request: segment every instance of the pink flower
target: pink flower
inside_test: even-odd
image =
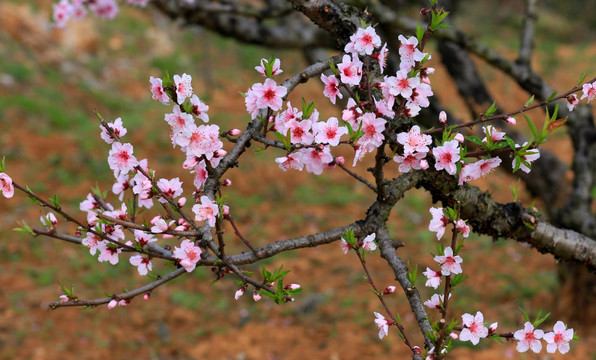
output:
[[[271,72],[272,76],[279,74],[283,72],[284,71],[280,69],[280,59],[276,58],[274,61]],[[265,68],[265,63],[269,65],[269,61],[263,58],[260,62],[260,65],[255,67],[255,71],[256,70],[264,76],[267,77],[266,71]]]
[[[122,173],[127,173],[133,169],[138,163],[137,159],[133,156],[133,147],[130,143],[123,144],[119,142],[115,142],[112,144],[112,148],[109,152],[108,161],[109,166],[114,172],[115,176],[118,176]]]
[[[341,250],[345,253],[343,254],[347,254],[352,248],[351,245],[344,239],[342,237],[341,240],[339,244],[341,248]]]
[[[459,340],[464,341],[470,341],[474,345],[478,344],[480,338],[485,338],[488,334],[488,329],[484,326],[483,321],[483,314],[479,310],[475,316],[466,313],[462,315],[462,322],[464,327],[461,332],[459,336]]]
[[[115,136],[119,137],[123,136],[127,133],[127,129],[123,127],[123,124],[121,118],[117,118],[113,123],[107,123],[108,127],[111,128]],[[106,143],[111,144],[115,141],[115,138],[108,134],[108,132],[104,126],[100,125],[101,132],[100,136]]]
[[[252,88],[247,91],[245,98],[245,104],[247,112],[250,114],[252,119],[256,119],[258,117],[259,113],[259,109],[257,106],[257,101],[258,97],[256,93],[253,89],[256,84]]]
[[[350,37],[350,43],[347,44],[344,50],[349,53],[363,55],[371,55],[375,48],[381,46],[381,39],[376,33],[373,27],[367,27],[366,29],[360,28],[357,31],[357,32]]]
[[[236,291],[234,296],[235,300],[237,300],[245,293],[246,287],[242,286],[244,287],[242,287]]]
[[[374,312],[374,314],[376,318],[374,321],[376,325],[379,330],[379,338],[382,339],[383,337],[388,335],[388,330],[391,323],[391,322],[387,320],[384,316],[376,312]]]
[[[442,309],[444,301],[444,295],[433,294],[431,298],[428,300],[424,302],[424,305],[431,309]],[[451,297],[451,293],[450,292],[449,297],[450,298]]]
[[[287,156],[281,157],[276,158],[275,161],[278,165],[283,171],[287,171],[289,169],[295,169],[301,171],[303,170],[304,164],[299,161],[298,157],[294,154],[288,154]]]
[[[461,264],[464,260],[459,256],[453,256],[453,251],[451,247],[447,247],[444,251],[444,254],[441,256],[438,255],[434,257],[434,260],[441,265],[441,271],[442,275],[446,276],[450,276],[452,274],[458,274],[462,272]]]
[[[93,11],[96,15],[104,19],[112,20],[118,14],[119,10],[118,6],[115,0],[96,0],[92,2],[88,2],[89,9]]]
[[[525,154],[521,156],[528,164],[530,164],[534,161],[541,157],[538,149],[530,149],[525,151]],[[512,167],[516,168],[518,161],[520,164],[519,168],[526,173],[528,173],[532,170],[522,162],[516,157],[513,161]],[[522,147],[526,145],[528,143],[523,143]],[[516,145],[517,148],[520,145]]]
[[[441,279],[441,272],[434,271],[427,267],[426,271],[422,273],[427,277],[427,282],[426,280],[425,286],[429,287],[433,287],[435,289],[440,285]]]
[[[184,239],[181,244],[180,248],[175,247],[173,255],[179,262],[182,267],[184,267],[187,272],[191,272],[195,269],[197,262],[199,262],[202,251],[200,247],[194,245],[192,241],[188,239]]]
[[[388,88],[389,94],[396,96],[400,95],[404,98],[407,99],[411,97],[415,88],[420,84],[420,80],[418,77],[408,78],[408,72],[404,71],[398,71],[395,76],[385,77],[385,83]]]
[[[200,221],[205,221],[209,226],[214,227],[216,222],[216,218],[219,213],[218,205],[212,202],[211,199],[206,196],[200,196],[201,203],[193,206],[192,210],[195,214],[195,220]]]
[[[476,166],[479,168],[480,174],[483,177],[489,174],[489,173],[500,165],[502,160],[497,157],[489,159],[483,160],[476,162]]]
[[[421,134],[419,125],[414,125],[409,132],[402,132],[397,135],[397,141],[404,146],[404,154],[413,154],[414,152],[427,153],[429,150],[428,145],[432,144],[432,137],[429,135]]]
[[[459,149],[459,144],[456,140],[452,140],[446,142],[441,146],[433,148],[433,154],[436,160],[435,165],[435,170],[441,170],[445,169],[448,174],[453,175],[457,172],[457,168],[456,163],[460,160]]]
[[[502,132],[490,125],[483,127],[483,133],[486,135],[487,133],[489,137],[490,135],[491,141],[492,142],[496,142],[501,141],[505,139],[505,132]],[[487,142],[487,137],[485,136],[482,142]]]
[[[567,329],[565,324],[561,321],[557,321],[553,328],[553,332],[546,333],[543,338],[547,343],[547,353],[555,353],[558,349],[561,354],[565,354],[570,350],[569,343],[573,338],[574,329]]]
[[[274,111],[280,110],[282,106],[282,99],[287,93],[287,89],[282,86],[278,86],[274,80],[267,78],[263,84],[258,83],[253,85],[252,89],[256,96],[256,105],[258,109],[265,109],[269,107]]]
[[[425,55],[417,48],[418,44],[417,38],[413,36],[407,39],[403,35],[399,35],[398,39],[400,40],[399,52],[401,59],[400,66],[400,70],[408,72],[415,66],[415,62],[423,60]]]
[[[201,125],[197,127],[195,124],[190,124],[181,131],[175,139],[176,144],[182,147],[188,157],[194,156],[199,158],[205,155],[206,159],[211,159],[216,151],[221,149],[223,147],[223,143],[219,139],[220,128],[216,125]]]
[[[112,185],[112,190],[115,195],[119,195],[119,200],[122,201],[125,191],[131,187],[128,174],[121,174],[116,178],[116,182]]]
[[[395,116],[395,112],[393,111],[393,107],[395,102],[395,98],[393,97],[389,97],[391,98],[384,98],[379,101],[373,98],[377,112],[377,115],[381,114],[380,115],[392,118]]]
[[[308,148],[299,150],[300,162],[304,164],[307,172],[319,175],[324,171],[325,165],[330,164],[333,160],[333,156],[331,155],[329,146],[325,146],[321,148]]]
[[[158,240],[153,237],[153,235],[140,230],[134,230],[134,234],[135,240],[140,246],[141,247],[143,247],[150,243],[155,242]]]
[[[369,251],[373,251],[376,249],[376,245],[374,242],[374,241],[376,237],[376,233],[372,233],[364,238],[364,239],[360,245],[360,247],[364,249]]]
[[[427,108],[430,104],[428,97],[435,95],[431,89],[430,85],[424,83],[420,83],[419,85],[414,88],[411,96],[408,101],[413,104],[417,105],[421,108]]]
[[[157,183],[157,187],[164,193],[162,194],[171,199],[174,199],[183,193],[182,185],[182,183],[177,176],[176,178],[169,180],[161,178]],[[166,203],[168,201],[162,197],[158,197],[158,201],[162,203]]]
[[[346,107],[342,112],[342,120],[346,121],[351,125],[353,129],[357,129],[359,124],[359,118],[362,114],[362,110],[358,107],[355,101],[351,98],[349,98]]]
[[[345,84],[359,86],[362,74],[362,69],[363,63],[359,60],[357,56],[350,56],[346,54],[342,59],[342,63],[338,64],[337,67],[340,73],[340,77],[341,81]]]
[[[99,245],[102,241],[98,236],[90,232],[86,232],[86,236],[82,241],[83,245],[88,247],[91,255],[95,255]]]
[[[343,98],[343,96],[339,90],[339,82],[334,75],[326,76],[323,74],[321,74],[321,79],[325,85],[323,94],[330,99],[331,103],[334,104],[336,103],[336,97]]]
[[[461,219],[459,219],[456,223],[456,229],[461,233],[464,238],[466,238],[469,236],[470,230],[469,226]]]
[[[151,76],[150,78],[152,98],[154,100],[159,101],[166,106],[169,102],[169,97],[163,87],[163,83],[161,78],[155,78]]]
[[[311,130],[312,124],[311,120],[305,120],[299,121],[295,120],[291,120],[288,125],[288,129],[290,130],[290,139],[292,144],[299,144],[308,145],[312,144],[314,140],[314,136]]]
[[[123,249],[105,241],[99,243],[97,248],[100,252],[98,259],[99,262],[103,262],[108,261],[110,264],[115,265],[117,264],[119,260],[118,255]]]
[[[418,170],[422,169],[420,163],[426,157],[426,153],[419,152],[414,154],[406,154],[403,156],[396,156],[392,159],[399,164],[400,164],[398,168],[401,173],[408,173],[411,169]]]
[[[313,125],[315,136],[315,141],[318,143],[324,143],[328,144],[332,146],[338,146],[341,136],[346,134],[349,132],[345,126],[339,127],[338,124],[338,119],[334,117],[330,117],[326,123],[322,122],[317,122]]]
[[[375,114],[371,113],[366,113],[361,116],[362,125],[361,129],[364,133],[360,139],[358,139],[357,144],[366,147],[371,147],[375,148],[380,146],[385,138],[382,133],[385,129],[385,125],[387,121],[381,118],[377,118]]]
[[[430,212],[433,218],[432,217],[428,230],[437,233],[437,240],[440,240],[444,234],[446,227],[450,222],[449,218],[445,215],[442,208],[435,208],[431,207]]]
[[[72,15],[73,7],[68,0],[62,0],[57,4],[53,4],[53,17],[55,24],[56,28],[63,28]]]
[[[192,113],[204,122],[206,123],[209,122],[209,117],[207,113],[208,109],[209,111],[209,106],[199,99],[199,98],[196,94],[191,97],[190,102],[192,106]]]
[[[193,91],[191,83],[192,79],[190,75],[184,73],[181,77],[178,75],[174,75],[173,80],[174,78],[175,87],[177,98],[177,103],[182,104],[186,99],[192,97]]]
[[[174,105],[173,109],[173,113],[165,114],[164,119],[171,127],[174,136],[183,131],[187,127],[194,124],[194,120],[191,115],[187,113],[181,112],[179,105]]]
[[[14,187],[12,181],[12,180],[8,175],[4,173],[0,173],[0,189],[4,197],[8,198],[12,198],[14,194]]]
[[[573,111],[575,107],[579,102],[579,101],[576,95],[575,94],[571,94],[566,98],[567,100],[567,106],[569,111]]]
[[[588,103],[596,98],[596,88],[595,83],[587,83],[583,85],[582,90],[583,93],[581,98],[579,99],[582,100],[587,97],[588,99]]]
[[[524,352],[530,349],[535,353],[539,353],[542,348],[542,344],[539,340],[544,336],[544,332],[540,329],[534,330],[534,326],[529,322],[525,322],[523,330],[519,330],[514,333],[514,338],[519,341],[516,348],[518,352]]]
[[[379,52],[375,54],[373,54],[373,58],[374,58],[378,61],[380,68],[380,73],[383,74],[387,59],[388,54],[387,43],[384,43],[383,46]]]
[[[144,276],[148,274],[149,273],[147,272],[152,270],[152,264],[149,257],[144,257],[141,255],[136,255],[130,257],[129,261],[131,265],[136,266],[139,273],[139,274]]]
[[[165,232],[169,230],[169,226],[175,221],[172,221],[168,224],[165,220],[160,217],[153,225],[151,229],[152,234],[153,233],[161,233]]]

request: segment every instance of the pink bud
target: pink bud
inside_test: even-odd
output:
[[[508,116],[505,120],[507,120],[505,121],[511,125],[516,125],[516,119],[512,117]]]
[[[214,157],[223,157],[228,153],[224,150],[220,149],[214,152]]]
[[[113,299],[108,303],[108,309],[112,309],[117,306],[118,302],[117,300]]]
[[[174,235],[168,234],[163,234],[162,238],[165,239],[175,238],[174,237]]]
[[[339,156],[335,158],[335,161],[337,165],[342,166],[345,164],[345,160],[343,156]]]
[[[422,354],[421,353],[421,351],[420,347],[416,346],[414,346],[413,349],[414,353],[418,355]]]
[[[186,204],[186,200],[187,201],[185,197],[183,197],[179,199],[177,203],[178,207],[182,207]]]
[[[143,300],[147,301],[148,300],[150,299],[150,293],[147,293],[143,295]]]
[[[447,123],[447,115],[445,111],[441,111],[439,115],[439,122],[444,125]]]
[[[123,299],[118,302],[118,306],[119,306],[123,307],[128,305],[130,303],[130,299]]]
[[[498,324],[498,322],[497,322],[490,324],[488,331],[489,329],[489,335],[494,333],[496,331]]]
[[[268,120],[269,123],[273,123],[275,120],[276,119],[272,116],[270,116]]]
[[[459,133],[455,135],[454,139],[460,143],[463,143],[465,139],[463,135],[460,133]]]
[[[223,181],[222,179],[221,185],[224,186],[230,186],[232,185],[232,181],[229,179],[224,179]]]
[[[291,290],[295,290],[300,288],[301,286],[298,284],[289,284],[291,285],[287,285],[284,287],[287,291],[287,289]]]
[[[396,288],[395,286],[388,286],[385,290],[384,288],[383,294],[386,295],[391,294],[395,292]]]
[[[66,302],[70,300],[68,296],[66,295],[60,295],[60,301],[62,302]]]
[[[228,131],[228,135],[229,134],[232,136],[238,136],[242,133],[241,130],[237,129],[232,129]]]
[[[238,300],[244,293],[246,289],[244,286],[242,287],[235,292],[235,300]]]
[[[191,169],[195,167],[198,163],[197,158],[194,156],[187,158],[183,163],[183,168],[186,169]]]
[[[157,222],[161,220],[161,216],[158,215],[151,219],[150,223],[151,225],[155,225]]]
[[[454,332],[450,333],[449,335],[453,340],[457,340],[458,338],[458,334]]]
[[[253,300],[256,302],[260,301],[262,297],[262,296],[259,292],[255,290],[253,293]]]
[[[224,204],[222,208],[222,212],[224,216],[228,216],[229,214],[229,206],[225,205]]]
[[[424,170],[428,169],[429,165],[427,161],[427,160],[424,159],[420,161],[420,165],[419,163],[421,169]]]

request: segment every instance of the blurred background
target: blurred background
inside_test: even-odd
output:
[[[231,275],[216,283],[210,270],[203,267],[156,290],[147,302],[136,298],[128,307],[46,310],[43,303],[59,299],[61,284],[74,284],[77,296],[88,299],[132,289],[151,281],[140,276],[123,255],[118,266],[102,265],[84,249],[48,238],[35,238],[11,231],[22,218],[34,226],[45,212],[17,193],[13,199],[0,201],[0,353],[2,359],[377,359],[409,355],[395,333],[379,342],[372,312],[382,309],[363,280],[363,271],[355,258],[343,255],[337,244],[282,255],[245,269],[257,272],[261,265],[291,269],[286,281],[300,283],[304,290],[293,303],[280,306],[265,300],[254,304],[249,293],[235,302],[236,281]],[[262,78],[254,69],[261,58],[280,57],[284,72],[278,82],[307,66],[300,53],[241,44],[199,28],[182,27],[149,8],[144,10],[123,5],[115,21],[104,21],[89,15],[84,21],[73,21],[63,30],[50,27],[51,1],[4,1],[0,3],[0,153],[6,157],[6,172],[17,182],[46,197],[58,194],[62,206],[83,218],[77,207],[94,185],[109,191],[114,180],[106,162],[109,147],[99,137],[99,125],[93,114],[94,108],[109,122],[121,116],[138,159],[147,158],[159,177],[180,177],[188,193],[193,180],[181,166],[185,156],[171,145],[163,115],[172,109],[151,100],[148,77],[190,73],[195,93],[210,106],[209,118],[223,129],[244,128],[249,120],[240,94]],[[246,238],[258,245],[340,226],[361,218],[374,199],[367,189],[336,170],[317,177],[297,172],[283,173],[272,160],[282,153],[275,150],[259,151],[255,145],[230,174],[233,186],[226,190],[232,213]],[[464,252],[464,270],[471,276],[454,294],[451,315],[482,311],[488,324],[499,320],[499,331],[515,331],[524,323],[519,306],[533,316],[541,309],[554,312],[543,328],[549,331],[556,320],[565,320],[572,294],[558,292],[555,260],[513,241],[471,235]],[[553,0],[540,2],[534,66],[559,91],[573,86],[582,72],[592,76],[596,58],[594,2]],[[516,54],[523,10],[521,1],[461,1],[457,26],[511,58]],[[407,245],[399,253],[421,272],[433,265],[434,235],[428,231],[430,199],[424,192],[412,191],[395,208],[390,231]],[[514,344],[498,344],[486,340],[473,350],[468,343],[458,343],[452,359],[560,359],[550,354],[517,354]],[[478,63],[492,93],[507,111],[520,107],[528,96],[505,76]],[[340,114],[323,96],[320,82],[313,79],[289,96],[293,103],[316,100],[322,119]],[[467,114],[439,61],[434,59],[433,89],[453,111]],[[596,359],[596,335],[593,324],[572,323],[582,340],[573,342],[571,356],[580,359]],[[514,201],[509,186],[518,182],[509,176],[493,176],[473,184],[492,191],[497,201]],[[400,290],[389,300],[414,335],[418,329]],[[395,283],[383,260],[368,256],[375,281],[384,287]],[[544,145],[568,162],[572,150],[563,130]],[[230,251],[244,251],[240,243],[228,232]],[[172,268],[154,261],[155,274],[166,274]],[[420,292],[425,299],[433,295],[420,278]],[[519,199],[528,207],[534,200],[522,195]],[[354,155],[348,148],[343,155],[349,163]],[[148,219],[156,213],[149,211],[143,215]],[[357,170],[364,174],[366,163]]]

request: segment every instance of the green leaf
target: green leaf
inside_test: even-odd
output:
[[[30,235],[35,236],[35,232],[33,231],[31,227],[29,227],[25,221],[22,221],[19,223],[16,224],[21,226],[11,229],[16,232],[20,232],[25,233]]]
[[[547,98],[546,102],[548,102],[552,101],[557,94],[557,91],[555,91]]]
[[[535,328],[536,327],[537,327],[545,321],[551,314],[550,312],[541,317],[542,310],[540,310],[538,314],[536,319],[533,324]]]
[[[524,113],[522,111],[521,115],[522,114],[531,130],[534,138],[538,137],[537,136],[537,130],[534,124],[530,118]]]
[[[528,101],[524,104],[524,108],[529,106],[534,100],[535,96],[533,94]]]
[[[303,119],[308,119],[311,115],[315,108],[315,102],[310,102],[312,103],[307,104],[304,98],[302,98],[302,105]]]
[[[407,273],[407,277],[410,282],[411,286],[414,287],[416,286],[417,275],[418,267],[416,264],[415,266],[412,270]]]
[[[505,135],[505,140],[509,146],[514,152],[515,150],[515,144],[514,139],[513,141],[510,137],[506,136]]]
[[[485,113],[484,115],[488,117],[489,116],[493,115],[496,111],[497,109],[496,102],[493,102],[489,108]]]
[[[61,208],[59,203],[58,200],[56,193],[53,197],[49,198],[49,200],[52,204],[53,205],[59,210]]]
[[[469,275],[455,274],[451,280],[451,286],[454,287],[458,285],[464,281],[469,277]]]
[[[4,173],[5,169],[5,157],[4,155],[0,164],[0,172],[3,173]]]
[[[579,80],[575,85],[579,87],[584,81],[587,75],[587,73],[582,73],[582,74]]]
[[[288,152],[291,150],[291,143],[288,139],[278,132],[274,131],[273,134],[281,141]]]
[[[479,145],[482,145],[483,143],[481,139],[475,136],[467,136],[465,137],[467,140]]]
[[[335,65],[333,61],[330,58],[329,62],[329,66],[335,76],[337,74],[337,70]]]
[[[522,313],[526,322],[530,322],[530,320],[526,312],[520,307],[518,307]]]
[[[420,42],[421,44],[425,31],[420,25],[419,23],[416,23],[416,36],[419,44]]]

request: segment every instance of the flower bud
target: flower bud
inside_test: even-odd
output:
[[[232,185],[232,181],[229,179],[224,179],[223,181],[222,179],[221,185],[224,186],[230,186]]]
[[[108,303],[108,309],[112,309],[117,306],[118,302],[117,300],[113,299]]]
[[[505,119],[508,124],[512,125],[516,125],[516,119],[512,117],[509,116]]]
[[[235,292],[235,300],[238,300],[244,293],[246,289],[246,287],[242,286],[244,287],[242,287]]]
[[[186,203],[187,199],[184,197],[183,197],[179,199],[177,203],[178,207],[183,207]]]
[[[455,135],[454,139],[460,143],[463,143],[465,139],[463,135],[460,133],[459,133]]]
[[[384,289],[383,293],[384,295],[388,295],[394,293],[396,289],[396,287],[394,286],[388,286],[388,287]]]
[[[241,130],[237,129],[232,129],[228,131],[228,134],[232,136],[238,136],[242,133]]]
[[[444,125],[447,123],[447,115],[445,111],[441,111],[439,115],[439,122]]]
[[[214,157],[223,157],[228,153],[224,150],[220,149],[214,152]]]
[[[143,300],[144,300],[146,301],[150,299],[150,293],[145,293],[143,296]]]
[[[253,293],[253,300],[256,302],[260,301],[262,297],[262,296],[259,292],[255,290]]]
[[[163,239],[167,239],[174,238],[174,235],[168,234],[163,234],[162,237]]]
[[[298,284],[289,284],[291,285],[287,285],[283,288],[287,290],[289,289],[290,290],[295,290],[300,288],[301,286]]]
[[[420,165],[421,170],[425,170],[428,169],[429,165],[427,160],[423,159],[424,160],[421,160],[419,165]]]
[[[430,9],[426,8],[422,8],[420,11],[420,13],[422,16],[426,16],[430,13]]]
[[[122,307],[126,306],[130,303],[130,299],[123,299],[118,302],[118,306],[122,306]]]
[[[223,205],[222,208],[222,213],[224,216],[225,217],[229,216],[229,206],[225,205]]]
[[[338,166],[343,166],[345,164],[345,160],[343,156],[339,156],[335,158],[335,161]]]
[[[415,346],[412,348],[413,350],[416,355],[420,355],[421,353],[421,349],[419,348],[421,347]]]
[[[157,215],[159,216],[156,216],[150,220],[150,224],[153,225],[154,225],[159,221],[161,220],[161,216]]]

